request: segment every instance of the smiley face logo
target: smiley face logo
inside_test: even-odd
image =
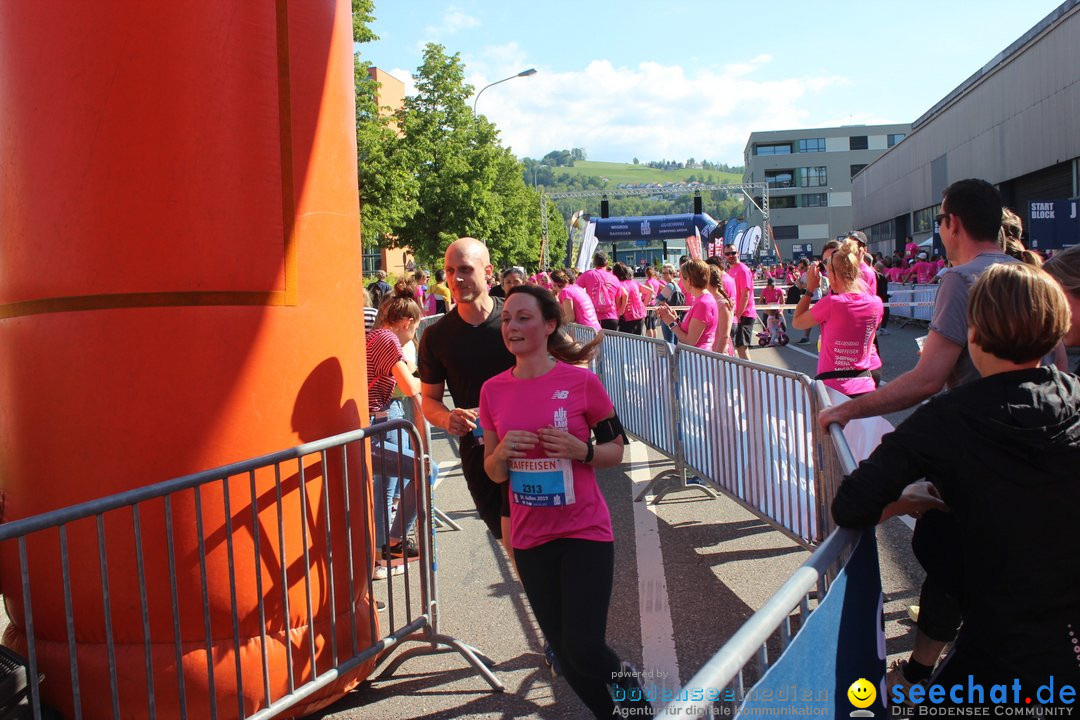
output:
[[[870,706],[876,700],[876,689],[869,681],[864,678],[860,678],[853,683],[849,688],[847,694],[849,700],[854,707],[864,709]]]

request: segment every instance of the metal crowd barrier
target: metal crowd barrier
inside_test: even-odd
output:
[[[820,473],[813,452],[818,443],[810,379],[803,374],[680,345],[676,349],[676,386],[680,399],[680,422],[684,463],[700,476],[717,484],[725,492],[759,516],[807,546],[824,538],[824,506],[831,498],[820,493]]]
[[[406,641],[423,644],[398,655],[378,677],[385,678],[410,657],[456,651],[498,692],[504,688],[488,667],[492,662],[472,647],[439,631],[434,533],[431,522],[431,494],[428,482],[416,482],[418,558],[383,580],[372,580],[376,549],[371,535],[372,482],[365,458],[373,436],[410,437],[413,448],[425,448],[415,427],[398,419],[247,460],[0,525],[0,547],[7,562],[18,562],[22,586],[4,588],[12,623],[24,632],[33,718],[42,718],[39,642],[66,644],[67,677],[55,667],[45,681],[49,699],[79,719],[84,712],[121,718],[144,713],[202,719],[234,714],[249,719],[273,718],[293,708],[369,660],[380,666]],[[185,687],[185,670],[193,673],[191,637],[181,638],[182,626],[200,628],[206,656],[206,692]],[[144,676],[118,678],[116,657],[119,651],[137,652],[144,657]],[[35,638],[35,620],[55,622],[66,617],[66,633]],[[114,625],[121,614],[135,612],[141,631],[128,630],[118,640]],[[403,477],[407,467],[398,453],[375,469]],[[224,637],[236,656],[231,669],[214,656]],[[259,676],[256,708],[244,707],[244,686]],[[426,478],[427,453],[417,452],[411,462],[414,478]],[[212,610],[207,598],[227,596],[232,606],[228,617]],[[257,598],[257,613],[240,611],[237,595]],[[271,683],[271,659],[278,669],[283,658],[288,681]],[[225,554],[227,577],[208,569]],[[208,518],[224,517],[225,529],[203,528]],[[148,551],[165,553],[160,566],[146,563]],[[72,562],[98,568],[72,577]],[[76,624],[95,635],[76,644]],[[368,609],[367,628],[358,627],[358,615]],[[376,598],[386,602],[385,614],[375,613]],[[198,547],[194,555],[180,554],[179,547]],[[115,567],[136,567],[132,578]],[[323,635],[318,648],[313,627]]]
[[[636,498],[637,502],[652,494],[654,505],[669,493],[688,489],[717,497],[707,484],[687,484],[688,471],[698,475],[806,547],[821,541],[832,527],[826,508],[831,500],[826,474],[831,470],[820,453],[822,443],[815,419],[819,403],[811,391],[813,380],[800,373],[771,367],[682,345],[672,346],[661,340],[615,332],[605,332],[596,369],[626,430],[675,461],[675,470],[656,477]],[[570,334],[583,343],[595,335],[591,329],[572,324]]]
[[[890,316],[928,322],[932,319],[933,304],[936,300],[937,291],[939,286],[934,284],[919,285],[915,284],[889,283],[889,291],[890,299],[896,301],[898,305],[890,305]],[[914,303],[906,306],[902,303]]]
[[[417,325],[415,336],[415,342],[418,348],[419,346],[422,334],[426,329],[440,320],[445,315],[443,314],[434,315],[421,317]]]
[[[732,716],[731,708],[713,707],[720,702],[741,702],[748,690],[773,664],[768,651],[769,643],[777,639],[781,655],[826,595],[831,584],[853,550],[860,536],[859,529],[841,528],[833,531],[811,556],[702,668],[674,694],[674,698],[656,716],[690,718]],[[829,467],[836,473],[835,482],[855,468],[856,464],[839,425],[833,424],[821,438],[819,449]],[[813,398],[819,407],[827,407],[829,402],[822,383],[814,382]]]

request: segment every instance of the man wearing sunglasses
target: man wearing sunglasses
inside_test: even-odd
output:
[[[725,258],[729,265],[727,272],[735,282],[735,305],[733,314],[737,321],[732,330],[732,336],[736,352],[741,359],[749,360],[748,351],[751,341],[753,328],[757,318],[754,299],[754,286],[753,273],[747,265],[741,262],[735,245],[729,243],[725,248]]]

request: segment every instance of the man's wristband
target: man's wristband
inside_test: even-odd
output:
[[[595,448],[590,438],[589,440],[586,440],[587,451],[585,457],[582,462],[588,464],[593,460],[594,456],[594,452]]]

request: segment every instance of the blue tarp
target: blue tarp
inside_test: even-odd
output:
[[[695,229],[699,230],[705,244],[713,228],[717,227],[717,221],[707,214],[687,214],[609,218],[592,218],[596,224],[595,236],[599,242],[615,242],[624,241],[684,239],[695,234]]]

